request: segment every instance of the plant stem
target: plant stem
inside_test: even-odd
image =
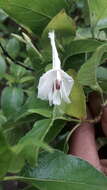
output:
[[[73,127],[73,128],[69,133],[66,139],[64,146],[64,153],[66,149],[66,146],[70,138],[73,133],[80,125],[80,123],[78,123],[78,124]]]

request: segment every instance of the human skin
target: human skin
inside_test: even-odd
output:
[[[87,161],[97,169],[101,171],[102,171],[102,166],[100,162],[97,150],[97,147],[95,139],[95,131],[94,127],[92,123],[84,122],[75,130],[75,131],[72,135],[69,142],[69,154],[71,154],[81,158]],[[91,117],[89,113],[88,112],[88,117],[86,118],[91,119]]]
[[[95,135],[95,131],[94,124],[87,122],[83,122],[76,130],[72,135],[69,142],[69,154],[71,154],[81,158],[87,161],[91,164],[97,169],[101,171],[106,175],[107,175],[107,159],[102,159],[100,160],[98,155],[96,142]],[[105,136],[107,137],[107,106],[103,107],[103,112],[101,118],[101,126]],[[92,117],[88,110],[88,115],[87,119],[89,120],[93,118]],[[93,115],[96,116],[95,109],[93,111]],[[93,107],[93,104],[91,104],[90,109],[91,107],[91,111]]]

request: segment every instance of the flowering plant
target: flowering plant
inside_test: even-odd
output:
[[[61,103],[62,98],[65,102],[70,103],[69,96],[73,85],[73,81],[72,77],[71,77],[66,73],[62,70],[61,71],[61,66],[60,59],[59,59],[55,43],[55,36],[54,31],[53,31],[49,33],[49,37],[51,41],[52,48],[53,60],[52,66],[53,68],[45,73],[40,79],[38,87],[38,97],[42,99],[42,100],[46,100],[49,99],[50,106],[52,104],[56,105],[60,105]]]
[[[39,0],[32,1],[30,0],[0,0],[0,81],[1,85],[0,90],[0,174],[1,183],[0,183],[2,190],[6,185],[8,190],[10,185],[11,189],[45,190],[72,190],[90,190],[106,190],[107,186],[107,158],[106,154],[107,142],[107,67],[107,12],[106,8],[107,4],[106,0]]]

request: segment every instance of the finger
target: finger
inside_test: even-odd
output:
[[[101,171],[101,166],[98,154],[97,149],[95,138],[95,133],[93,124],[85,122],[81,124],[76,130],[71,137],[69,143],[69,154],[71,154],[81,158],[87,161],[99,170]],[[90,112],[89,114],[88,112],[88,118],[92,117],[91,116]]]

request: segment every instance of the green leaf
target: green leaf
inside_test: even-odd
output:
[[[107,82],[107,68],[101,67],[101,66],[97,68],[97,78],[100,80],[104,80],[105,81],[106,80]]]
[[[66,122],[62,120],[55,120],[52,126],[51,127],[51,128],[47,134],[45,138],[45,141],[48,143],[53,142],[51,141],[55,139],[55,138],[61,131],[64,127]]]
[[[34,168],[30,168],[29,170],[28,166],[22,174],[26,177],[17,176],[9,177],[5,177],[4,180],[9,179],[15,179],[23,181],[29,183],[42,190],[46,189],[47,190],[67,190],[72,190],[70,189],[77,190],[106,190],[107,188],[107,177],[105,176],[100,172],[94,168],[87,162],[79,158],[69,155],[67,155],[60,151],[53,151],[55,152],[51,154],[49,153],[41,153],[38,166]]]
[[[49,107],[49,103],[45,101],[41,100],[37,98],[37,94],[35,93],[32,94],[31,93],[27,100],[25,104],[23,105],[18,113],[15,113],[14,118],[15,122],[19,122],[19,120],[22,120],[22,124],[23,123],[23,119],[25,119],[25,123],[27,119],[29,123],[29,119],[31,118],[27,117],[33,114],[34,115],[33,120],[34,122],[34,116],[36,120],[39,116],[40,119],[40,115],[47,118],[51,118],[53,109],[50,105]]]
[[[62,109],[67,115],[72,116],[77,118],[82,119],[85,117],[86,117],[86,100],[83,88],[79,83],[77,79],[76,74],[73,70],[69,69],[68,72],[68,74],[72,76],[74,80],[74,84],[69,97],[71,101],[71,103],[69,104],[62,103],[61,107]]]
[[[71,56],[79,54],[86,53],[94,52],[100,45],[104,44],[104,41],[103,43],[99,41],[92,39],[83,39],[79,40],[74,40],[70,42],[70,43],[65,46],[65,50],[66,50],[64,53],[64,64],[66,60]]]
[[[23,92],[21,88],[11,87],[7,87],[2,91],[1,102],[1,106],[4,114],[8,117],[14,117],[11,115],[15,112],[18,112],[20,110],[22,103],[23,105],[23,100],[24,96]]]
[[[23,83],[33,81],[35,80],[35,77],[33,76],[26,76],[22,78],[21,78],[19,82],[19,83]]]
[[[5,61],[1,55],[0,57],[0,77],[1,79],[4,75],[6,71],[6,65]]]
[[[0,131],[0,177],[2,177],[8,172],[16,173],[20,171],[24,164],[24,160],[21,156],[16,154],[16,153],[12,151],[12,147],[9,147],[11,146],[7,143],[7,139],[4,135],[2,131]]]
[[[19,171],[23,168],[24,164],[24,158],[20,155],[14,154],[14,157],[13,155],[9,164],[8,172],[12,173],[16,173],[21,172]]]
[[[92,27],[98,27],[99,29],[106,28],[107,28],[107,8],[106,10],[107,5],[107,1],[105,0],[87,0],[88,2],[90,13],[90,18]]]
[[[86,61],[81,67],[78,73],[78,79],[79,83],[81,83],[83,85],[88,86],[95,90],[97,90],[101,92],[101,89],[97,81],[97,72],[96,74],[98,66],[102,63],[101,60],[102,57],[105,52],[107,52],[107,44],[105,44],[100,46],[99,46],[95,52],[91,57],[91,58]]]
[[[100,85],[103,91],[103,92],[107,93],[107,68],[102,67],[98,67],[97,70],[97,78]]]
[[[101,89],[102,87],[103,92],[107,94],[107,81],[104,81],[100,83]]]
[[[54,30],[55,30],[55,32],[60,40],[61,42],[61,44],[65,44],[66,43],[73,38],[74,38],[76,29],[75,23],[72,18],[68,16],[64,10],[63,10],[55,16],[49,23],[43,32],[42,37],[43,45],[48,41],[49,43],[48,32]]]
[[[19,41],[15,38],[13,38],[9,40],[6,46],[6,49],[9,54],[12,58],[16,58],[18,55],[20,50],[20,46]]]
[[[26,107],[27,105],[28,112],[31,113],[36,113],[46,117],[51,117],[52,115],[52,109],[53,111],[52,107],[50,107],[48,102],[41,100],[37,98],[37,94],[33,93],[35,94],[31,94],[33,95],[29,97],[25,105]]]
[[[1,131],[0,132],[0,177],[3,177],[7,172],[9,168],[9,164],[11,160],[12,154],[12,153],[6,141],[4,136],[3,135]]]
[[[8,172],[14,173],[18,173],[22,168],[24,165],[24,158],[12,151],[12,146],[11,148],[7,141],[7,137],[2,133],[4,132],[0,131],[0,169],[1,167],[0,173],[0,177],[1,177],[7,173]]]
[[[23,126],[19,123],[16,124],[18,125],[15,125],[16,123],[15,124],[13,120],[6,120],[8,121],[4,123],[2,127],[4,130],[5,137],[7,141],[7,143],[11,145],[12,146],[16,145],[18,141],[19,141],[21,137],[25,135],[25,130],[26,126]],[[14,119],[14,114],[13,117]]]
[[[45,120],[41,120],[36,122],[35,123],[32,129],[27,133],[26,134],[26,135],[21,138],[19,142],[16,146],[15,148],[14,146],[14,150],[17,154],[18,151],[18,154],[21,153],[21,156],[22,154],[24,159],[29,161],[32,166],[37,160],[40,147],[41,148],[45,149],[46,150],[51,151],[51,150],[43,141],[51,126],[51,120],[47,119],[43,119]]]
[[[32,65],[36,72],[37,71],[39,70],[37,69],[42,69],[40,68],[44,66],[40,64],[43,62],[43,58],[41,54],[33,44],[30,38],[24,33],[23,32],[23,36],[25,40],[27,52],[28,52],[28,55],[31,61]]]
[[[92,29],[89,27],[85,27],[87,28],[78,28],[76,32],[76,39],[83,39],[90,38],[88,39],[93,38],[93,36]],[[96,39],[102,41],[106,41],[106,30],[104,31],[102,30],[98,31],[100,30],[95,30],[94,37]]]
[[[16,78],[13,76],[7,73],[4,74],[4,79],[8,80],[7,81],[7,85],[8,83],[10,85],[15,83],[16,82]]]
[[[11,64],[10,68],[11,74],[10,76],[13,77],[11,76],[15,77],[16,81],[19,79],[20,79],[27,73],[26,69],[20,66],[15,64]]]
[[[4,14],[4,12],[1,8],[0,11],[0,22],[1,22],[5,21],[8,16],[5,12]]]
[[[0,112],[0,128],[7,120],[5,116],[4,116],[2,112]]]
[[[0,3],[0,8],[1,8],[18,22],[18,23],[23,25],[24,27],[29,29],[38,35],[40,35],[43,30],[48,23],[54,15],[55,16],[61,9],[66,8],[66,2],[63,0],[49,0],[51,1],[45,0],[37,0],[33,1],[25,0],[1,0]]]

